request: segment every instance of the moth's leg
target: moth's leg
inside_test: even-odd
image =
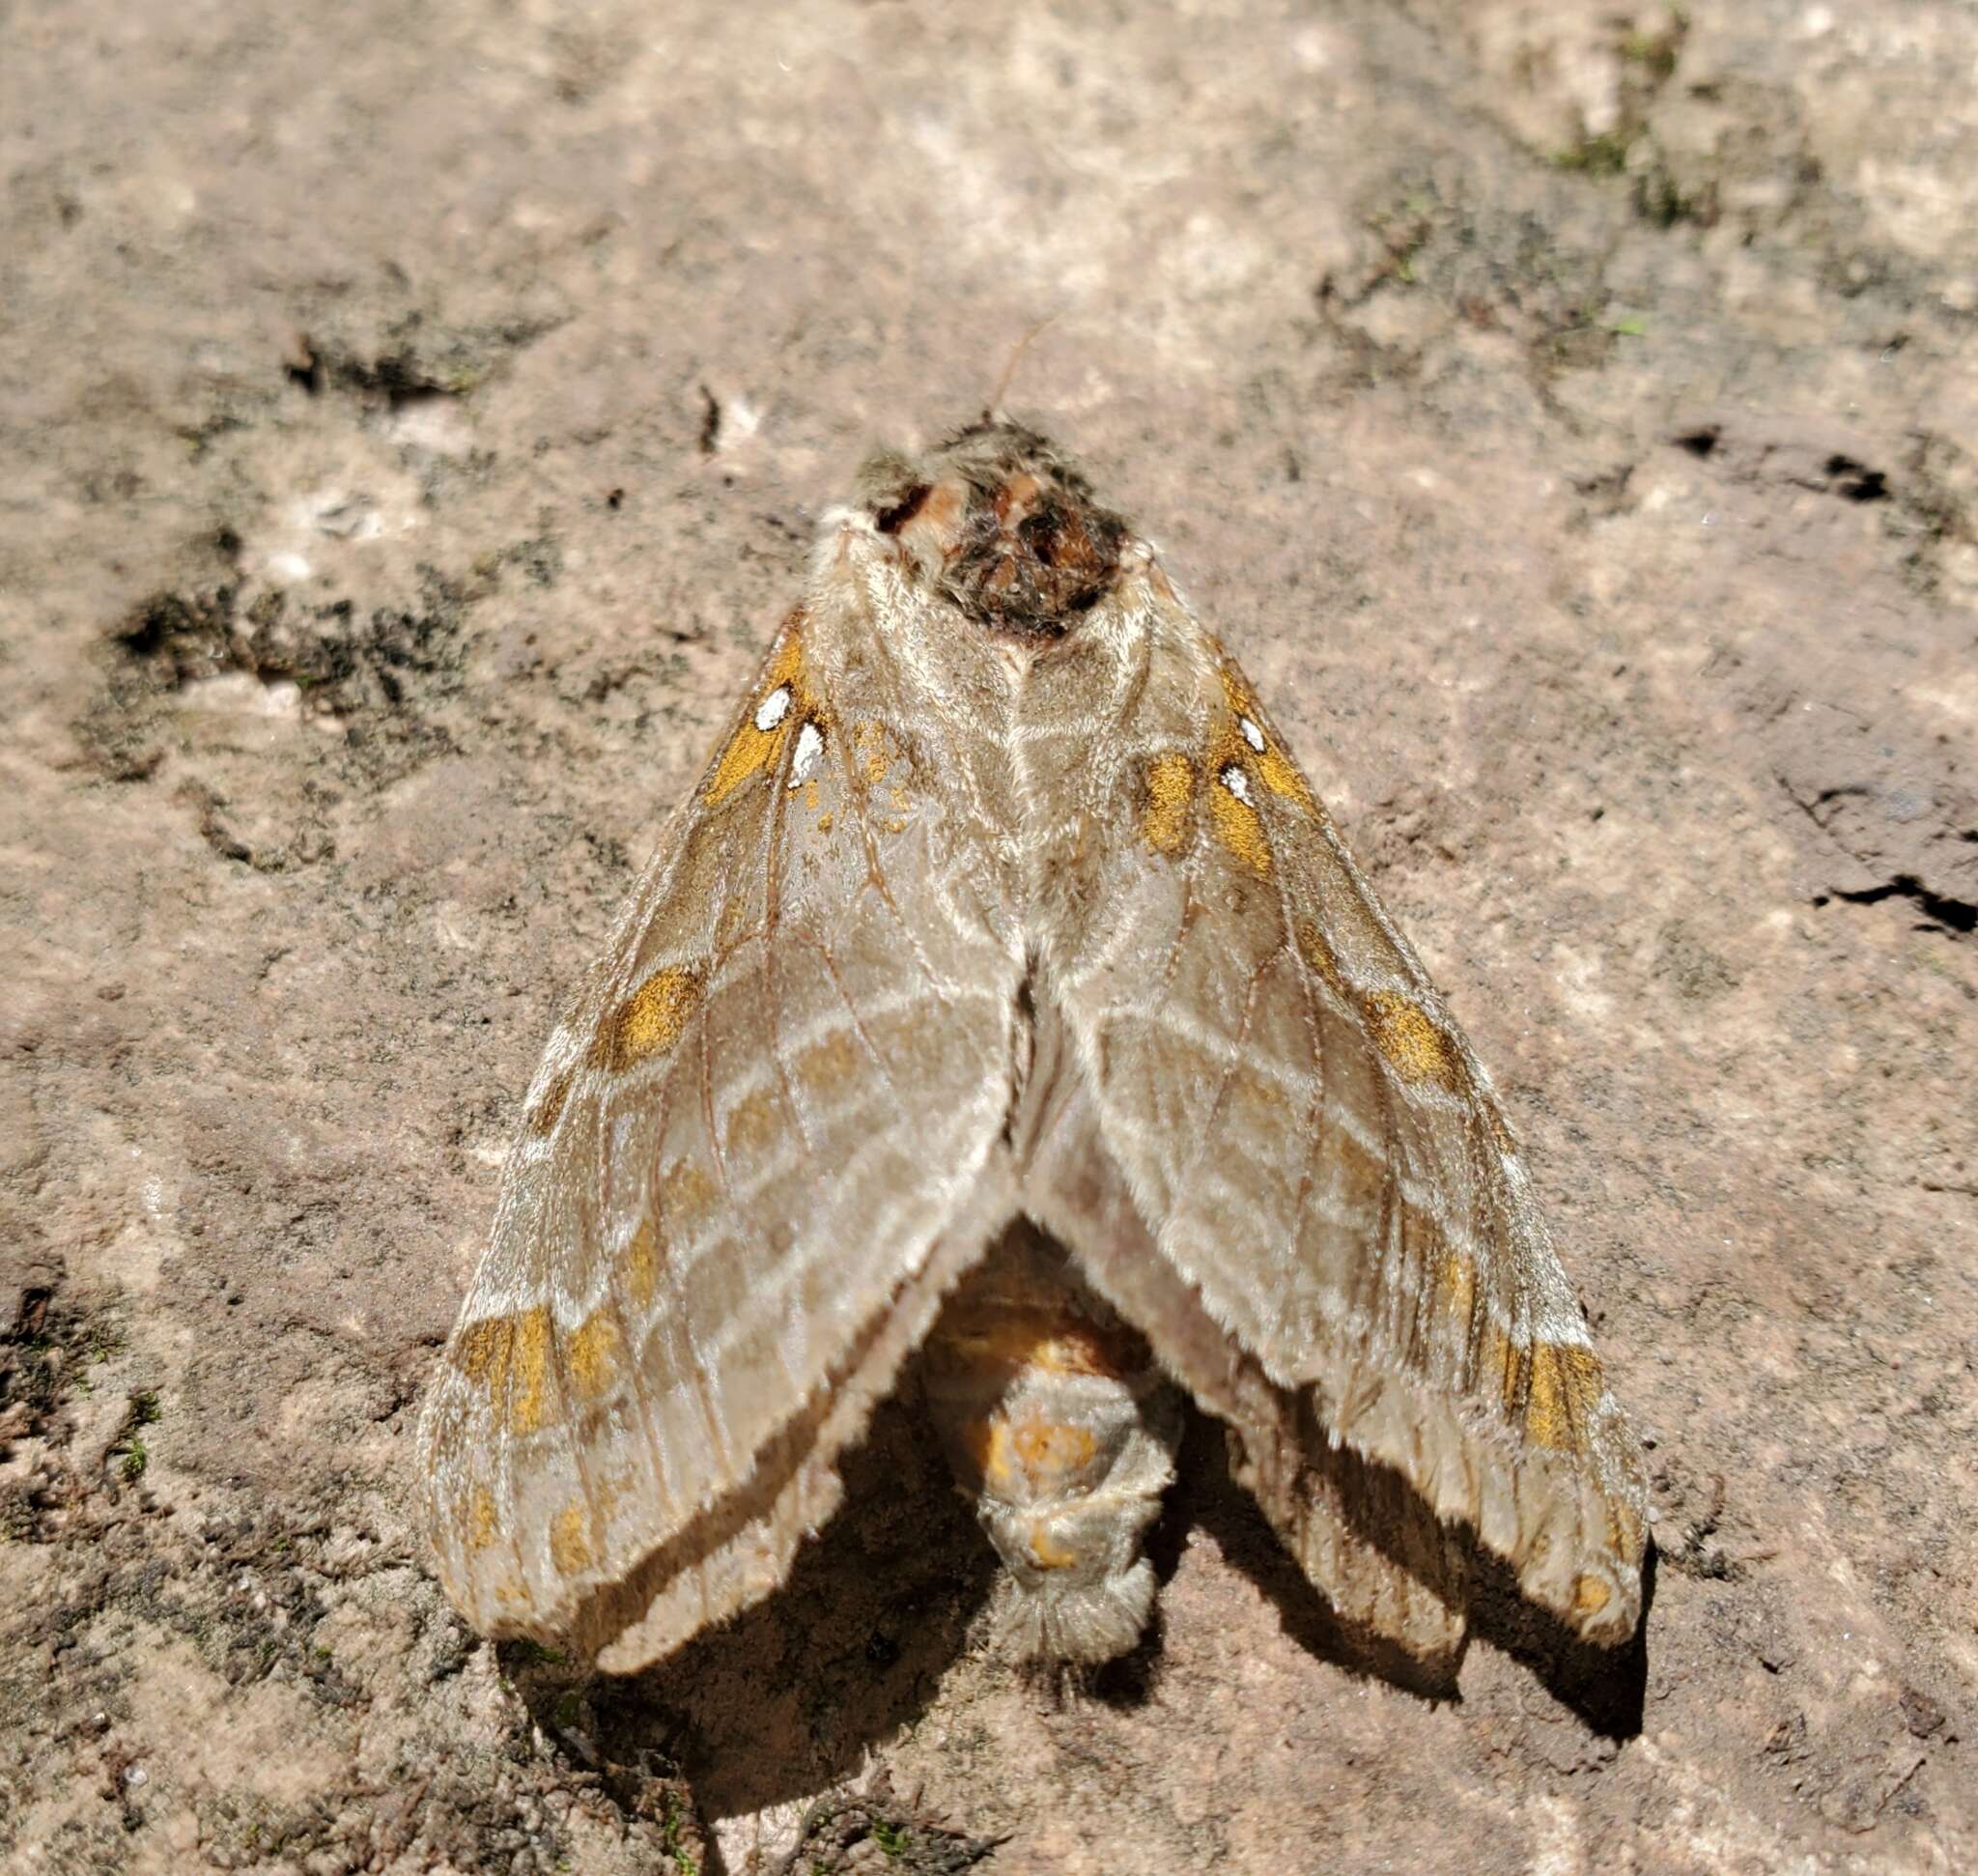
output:
[[[1060,1246],[1026,1220],[1018,1220],[947,1306],[928,1343],[926,1394],[955,1471],[1006,1570],[1005,1610],[1018,1653],[1060,1662],[1102,1662],[1131,1650],[1144,1629],[1155,1592],[1154,1572],[1139,1550],[1173,1471],[1182,1424],[1179,1400],[1163,1380],[1145,1342],[1075,1276]]]

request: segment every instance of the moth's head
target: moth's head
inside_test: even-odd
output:
[[[986,418],[958,432],[923,460],[887,451],[869,459],[860,474],[859,498],[875,534],[893,541],[910,575],[991,629],[1032,640],[1060,638],[1113,587],[1129,532],[1122,518],[1095,502],[1086,479],[1038,434],[1007,421]]]

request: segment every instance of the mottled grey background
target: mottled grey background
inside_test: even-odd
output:
[[[1001,1837],[999,1872],[1954,1869],[1978,1862],[1974,1594],[1978,966],[1978,17],[1952,2],[1585,7],[1557,0],[1190,6],[150,5],[14,0],[0,15],[0,1857],[42,1870],[499,1871],[954,1867],[962,1838]],[[1660,1565],[1643,1650],[1602,1674],[1489,1629],[1447,1698],[1359,1672],[1196,1434],[1162,1538],[1164,1634],[1082,1699],[1054,1705],[980,1645],[988,1556],[909,1410],[884,1417],[840,1519],[780,1599],[637,1685],[590,1690],[563,1663],[480,1646],[438,1602],[407,1513],[415,1401],[488,1221],[497,1162],[549,1022],[802,577],[811,526],[872,441],[923,441],[976,411],[1037,322],[1006,401],[1078,451],[1244,660],[1505,1089],[1622,1394],[1652,1439]],[[853,1781],[869,1801],[798,1834],[809,1802]]]

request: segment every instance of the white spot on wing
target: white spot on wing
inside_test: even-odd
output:
[[[799,732],[793,757],[789,788],[793,790],[800,786],[813,771],[824,748],[824,736],[813,722],[805,722]]]
[[[1245,740],[1254,751],[1260,753],[1266,748],[1265,738],[1259,726],[1246,716],[1239,719],[1239,728]]]
[[[773,730],[780,724],[790,707],[791,696],[787,686],[780,686],[762,700],[754,717],[754,725],[758,730],[766,733]]]
[[[1252,805],[1253,798],[1249,778],[1246,772],[1239,766],[1232,764],[1221,771],[1219,780],[1235,798],[1247,805]]]

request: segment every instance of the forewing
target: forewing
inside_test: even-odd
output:
[[[1465,1524],[1514,1567],[1524,1593],[1595,1640],[1624,1639],[1638,1619],[1645,1495],[1641,1455],[1607,1388],[1574,1297],[1534,1208],[1527,1176],[1484,1076],[1420,965],[1374,897],[1237,668],[1160,584],[1150,591],[1152,662],[1093,813],[1120,834],[1101,847],[1082,921],[1067,921],[1048,956],[1045,992],[1060,1009],[1105,1153],[1118,1167],[1165,1262],[1237,1346],[1316,1432],[1400,1476],[1442,1519]],[[1257,1490],[1280,1526],[1297,1522],[1296,1493],[1321,1491],[1326,1463],[1312,1451],[1301,1464],[1254,1467]],[[1289,1435],[1251,1414],[1250,1444],[1282,1454]],[[1321,1590],[1329,1573],[1323,1541],[1301,1550]]]
[[[472,1283],[421,1427],[441,1580],[478,1629],[615,1648],[609,1665],[631,1667],[775,1587],[800,1536],[836,1502],[833,1459],[924,1328],[953,1264],[977,1252],[1002,1171],[994,1159],[1008,1097],[1012,1013],[1020,962],[965,879],[976,834],[938,787],[922,786],[894,722],[883,660],[858,655],[872,627],[855,594],[831,591],[786,625],[705,779],[674,821],[599,965],[551,1038],[504,1177],[493,1237]]]

